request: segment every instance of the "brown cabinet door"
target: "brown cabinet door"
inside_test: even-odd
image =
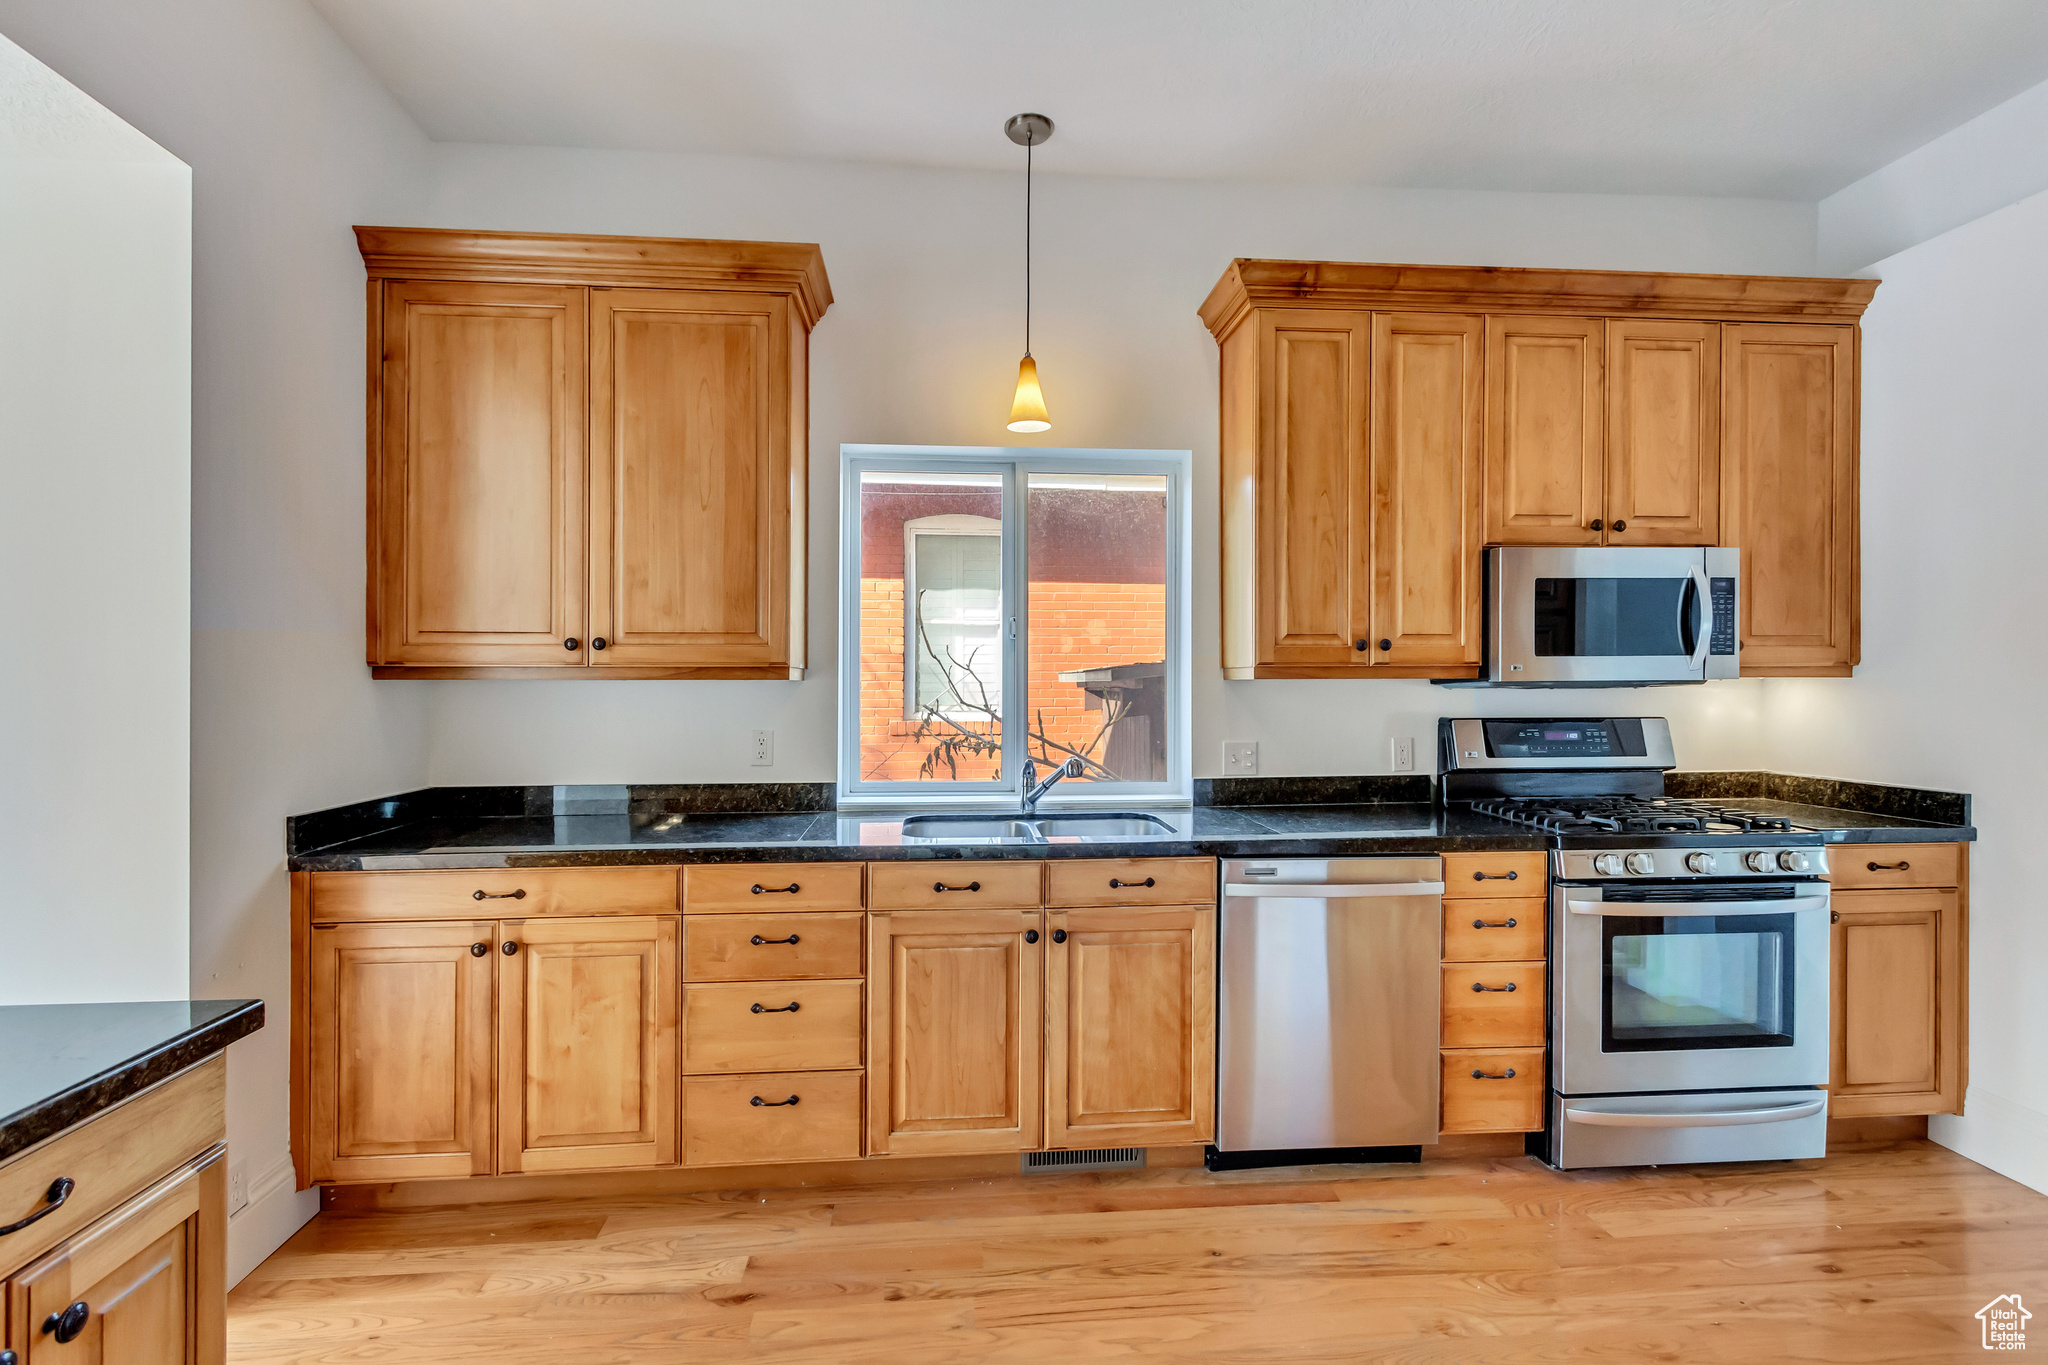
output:
[[[1274,665],[1342,667],[1366,665],[1368,656],[1357,649],[1368,627],[1371,565],[1365,551],[1371,494],[1367,458],[1367,368],[1370,316],[1339,311],[1270,309],[1259,315],[1262,393],[1259,450],[1259,662]]]
[[[1603,509],[1606,543],[1625,545],[1715,545],[1720,531],[1720,362],[1718,323],[1613,318],[1607,322],[1607,463]]]
[[[1741,668],[1745,675],[1846,675],[1859,658],[1855,327],[1850,325],[1732,324],[1723,325],[1723,541],[1741,550]]]
[[[791,512],[804,496],[791,460],[791,325],[788,299],[777,295],[666,290],[599,289],[592,291],[591,345],[590,628],[594,668],[789,668]]]
[[[1213,1137],[1215,1052],[1214,1006],[1215,910],[1203,907],[1068,909],[1048,914],[1045,999],[1047,1096],[1046,1145],[1052,1149],[1196,1143]]]
[[[1372,511],[1370,529],[1372,572],[1370,655],[1375,665],[1452,669],[1480,662],[1481,352],[1484,320],[1470,315],[1374,314],[1371,423]]]
[[[225,1357],[225,1148],[217,1147],[196,1163],[139,1195],[101,1221],[23,1270],[7,1284],[7,1345],[24,1365],[218,1365]],[[55,1318],[62,1327],[43,1330]]]
[[[1600,319],[1492,315],[1486,321],[1486,437],[1485,543],[1505,545],[1598,545],[1604,536],[1594,523],[1603,518],[1604,438],[1603,382],[1604,326]]]
[[[308,981],[310,1178],[315,1181],[364,1181],[465,1176],[492,1172],[492,1012],[496,924],[491,921],[315,925],[311,931]]]
[[[512,921],[499,925],[498,1157],[500,1173],[649,1166],[677,1161],[678,1088],[679,916]]]
[[[1958,893],[1950,890],[1839,891],[1833,896],[1831,1113],[1836,1116],[1913,1115],[1957,1111],[1960,1099],[1960,943]]]
[[[1042,977],[1044,960],[1043,911],[1031,910],[873,912],[869,926],[869,1154],[919,1155],[1036,1150],[1042,1146]]]
[[[425,666],[511,665],[576,667],[584,664],[586,291],[580,288],[459,282],[390,281],[381,286],[382,359],[372,393],[372,420],[379,424],[371,476],[370,663]]]

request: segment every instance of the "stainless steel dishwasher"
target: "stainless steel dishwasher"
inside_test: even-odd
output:
[[[1219,956],[1217,1138],[1207,1157],[1210,1169],[1338,1161],[1419,1160],[1419,1146],[1436,1141],[1439,1122],[1442,862],[1428,856],[1318,860],[1234,860],[1225,862]]]

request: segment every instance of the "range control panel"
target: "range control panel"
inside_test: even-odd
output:
[[[1722,848],[1670,848],[1600,851],[1563,850],[1554,854],[1556,875],[1562,880],[1583,881],[1646,878],[1680,879],[1719,878],[1818,878],[1828,875],[1827,853],[1821,847],[1735,846]]]

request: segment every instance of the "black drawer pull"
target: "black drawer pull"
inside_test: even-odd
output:
[[[480,889],[473,892],[473,899],[480,901],[491,899],[506,899],[523,900],[527,894],[522,887],[508,893],[489,893]]]
[[[755,1107],[771,1107],[794,1106],[799,1103],[800,1098],[797,1094],[792,1094],[783,1101],[767,1101],[758,1095],[751,1097],[750,1104]]]
[[[1502,922],[1496,923],[1490,923],[1480,919],[1475,919],[1472,923],[1472,927],[1476,929],[1503,928],[1516,928],[1518,922],[1515,918],[1511,917]]]
[[[1476,1068],[1470,1073],[1473,1079],[1499,1080],[1506,1079],[1513,1079],[1517,1073],[1511,1066],[1505,1069],[1503,1074],[1490,1074]]]
[[[1867,868],[1871,871],[1892,870],[1905,871],[1910,869],[1910,862],[1903,860],[1895,864],[1882,864],[1872,861],[1867,863]]]
[[[778,1007],[769,1007],[756,1002],[751,1005],[751,1012],[755,1014],[773,1012],[799,1012],[801,1002],[793,1001],[786,1006]]]
[[[43,1333],[52,1335],[58,1344],[67,1344],[77,1338],[87,1325],[91,1311],[86,1301],[76,1301],[60,1312],[51,1313],[42,1326]]]
[[[44,1206],[16,1222],[0,1227],[0,1236],[10,1235],[27,1227],[53,1212],[64,1204],[75,1189],[75,1181],[69,1177],[60,1177],[51,1184],[46,1193]]]
[[[794,882],[784,887],[766,887],[757,883],[751,886],[752,894],[796,893],[800,891],[800,884]]]
[[[1156,878],[1148,877],[1141,882],[1121,881],[1114,877],[1109,880],[1110,889],[1137,888],[1150,888],[1156,886]]]
[[[1472,986],[1472,991],[1476,993],[1483,992],[1503,992],[1512,993],[1516,991],[1517,987],[1516,983],[1512,982],[1500,987],[1490,987],[1475,981]]]
[[[769,939],[757,934],[752,936],[750,941],[754,946],[771,945],[797,945],[800,941],[799,935],[793,934],[781,939]]]
[[[1504,874],[1487,874],[1482,871],[1475,871],[1472,879],[1476,881],[1493,880],[1518,880],[1518,871],[1511,870]]]
[[[954,886],[939,882],[933,883],[933,891],[939,893],[957,891],[977,892],[982,888],[978,880],[969,883],[964,886]]]

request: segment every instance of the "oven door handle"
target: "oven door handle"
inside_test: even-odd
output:
[[[1327,899],[1381,897],[1443,896],[1445,883],[1438,881],[1383,884],[1345,884],[1229,883],[1223,889],[1225,897],[1283,898],[1292,899]]]
[[[1713,916],[1784,913],[1827,910],[1830,902],[1827,895],[1774,900],[1707,902],[1610,902],[1566,899],[1566,907],[1570,913],[1578,915],[1653,918],[1691,916]]]
[[[1712,610],[1710,581],[1702,565],[1695,563],[1690,570],[1695,592],[1696,622],[1696,645],[1689,661],[1690,669],[1697,672],[1703,669],[1711,643]]]
[[[1567,1121],[1589,1125],[1640,1128],[1662,1128],[1749,1125],[1795,1120],[1814,1116],[1822,1112],[1826,1103],[1825,1098],[1783,1105],[1705,1112],[1613,1112],[1564,1107],[1563,1114]]]

